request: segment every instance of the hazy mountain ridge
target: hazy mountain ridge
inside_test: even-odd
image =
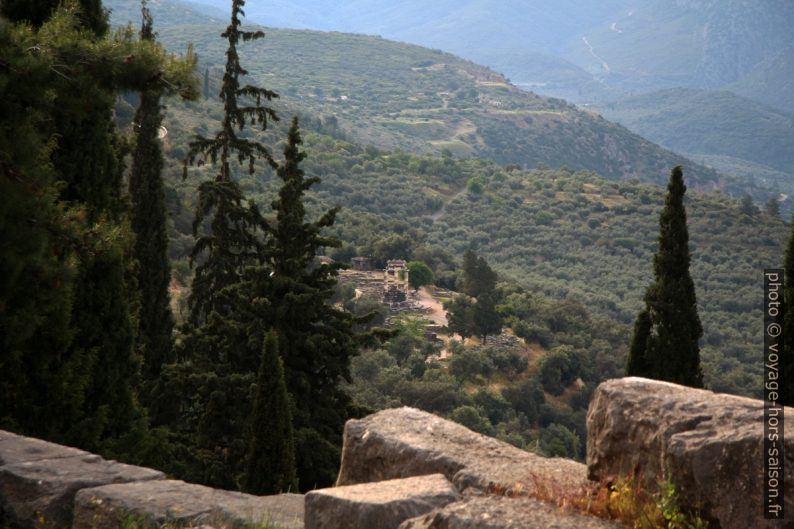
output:
[[[771,55],[738,81],[727,86],[727,88],[737,93],[769,105],[794,115],[794,100],[791,96],[794,92],[794,43],[776,53]]]
[[[790,195],[794,192],[794,178],[785,178],[785,174],[794,175],[794,116],[779,111],[771,107],[725,91],[720,92],[681,88],[675,88],[654,92],[601,105],[598,110],[607,118],[620,123],[646,138],[677,152],[687,153],[692,159],[702,163],[704,156],[721,171],[739,176],[753,176],[742,169],[747,163],[778,172],[784,177],[758,173],[759,178],[774,178],[782,191]],[[715,165],[715,157],[723,157]]]
[[[557,99],[549,99],[516,88],[492,70],[441,52],[367,36],[299,30],[266,29],[268,37],[241,50],[242,58],[255,82],[273,89],[282,96],[276,104],[321,116],[335,116],[341,128],[355,140],[385,148],[398,148],[413,152],[440,151],[445,148],[460,155],[484,156],[505,164],[561,166],[592,170],[610,178],[620,179],[633,177],[663,183],[673,165],[688,165],[693,183],[706,189],[725,185],[736,192],[737,183],[725,183],[717,173],[663,149],[621,127]],[[160,40],[173,50],[184,50],[190,42],[216,79],[224,51],[217,26],[169,26],[159,28]]]
[[[345,2],[280,0],[274,3],[249,2],[248,13],[251,20],[270,25],[377,34],[393,39],[438,48],[496,68],[518,83],[540,83],[536,90],[580,101],[609,98],[630,91],[644,91],[680,86],[717,88],[738,82],[744,84],[743,95],[777,105],[766,95],[765,77],[752,70],[794,43],[794,4],[785,0],[760,0],[754,3],[737,0],[615,0],[587,3],[570,0],[551,4],[537,0],[512,0],[495,5],[484,0],[441,1],[428,4],[413,0],[398,5],[380,0],[353,0]],[[580,70],[563,84],[558,73],[574,66]],[[225,8],[225,0],[198,0],[205,4]],[[750,75],[753,80],[742,83],[742,77]],[[790,68],[785,79],[792,80]]]

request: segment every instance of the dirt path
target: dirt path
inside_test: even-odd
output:
[[[440,302],[434,298],[427,288],[428,287],[421,287],[417,293],[417,303],[422,306],[431,309],[431,312],[423,315],[428,319],[439,325],[443,326],[447,326],[446,312]]]
[[[443,216],[446,212],[447,205],[463,195],[467,190],[465,186],[443,204],[441,208],[430,216],[431,220],[434,222]]]

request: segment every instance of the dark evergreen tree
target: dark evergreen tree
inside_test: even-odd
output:
[[[210,94],[209,69],[210,68],[206,67],[204,72],[203,85],[203,96],[205,100],[209,98]]]
[[[794,217],[791,223],[791,233],[785,253],[784,264],[784,305],[783,344],[780,373],[782,402],[787,406],[794,406]]]
[[[643,376],[677,383],[694,387],[703,387],[698,343],[703,331],[697,311],[694,285],[689,272],[690,260],[685,208],[683,202],[685,191],[682,168],[678,165],[672,172],[664,208],[660,216],[660,233],[658,250],[654,258],[655,281],[646,292],[645,299],[646,307],[635,325],[635,334],[628,363],[627,375]],[[643,345],[642,337],[647,334]]]
[[[242,130],[247,122],[257,123],[266,129],[268,119],[277,120],[275,111],[262,103],[278,96],[273,91],[248,85],[240,87],[240,78],[248,73],[240,64],[237,47],[240,40],[247,41],[265,37],[262,31],[249,32],[240,30],[245,0],[232,0],[231,22],[221,36],[228,41],[226,66],[220,97],[224,104],[224,117],[221,128],[213,138],[197,136],[191,143],[184,170],[200,156],[208,158],[214,163],[220,159],[219,171],[214,180],[203,182],[199,187],[196,213],[193,228],[197,241],[191,253],[191,262],[197,263],[189,300],[191,324],[198,325],[214,310],[223,315],[232,308],[222,304],[220,294],[224,288],[240,282],[244,267],[254,262],[262,262],[264,254],[261,233],[266,226],[256,207],[246,203],[244,196],[233,176],[230,161],[235,156],[240,163],[247,161],[249,173],[253,174],[256,160],[262,158],[275,168],[275,163],[268,149],[259,142],[238,136],[237,131]],[[208,233],[201,233],[204,221],[209,218]],[[253,100],[251,105],[244,105],[243,99]]]
[[[160,102],[162,88],[156,87],[141,93],[140,104],[136,113],[137,138],[132,158],[132,165],[129,181],[129,193],[131,201],[131,226],[135,235],[134,254],[138,262],[136,277],[140,298],[137,322],[138,337],[137,348],[143,361],[142,372],[144,379],[150,380],[158,377],[162,365],[172,361],[174,319],[170,307],[169,285],[170,281],[170,266],[167,254],[168,241],[166,228],[167,222],[162,174],[163,156],[159,134],[163,116]],[[155,38],[152,25],[152,18],[144,0],[142,8],[143,21],[141,31],[141,40],[153,42]]]
[[[48,93],[45,103],[26,112],[41,119],[32,124],[47,142],[51,167],[60,182],[57,201],[71,205],[73,218],[80,220],[82,228],[68,236],[58,235],[50,249],[63,263],[70,281],[53,289],[72,298],[59,306],[57,323],[68,317],[68,327],[43,328],[48,320],[31,321],[42,336],[39,348],[54,331],[60,333],[56,349],[35,351],[27,347],[15,352],[32,366],[39,356],[48,355],[43,372],[15,381],[18,401],[41,405],[24,418],[25,409],[12,407],[9,413],[25,432],[74,445],[108,455],[130,459],[145,446],[145,417],[136,400],[140,361],[135,353],[132,314],[135,297],[131,272],[132,240],[121,193],[122,144],[114,128],[112,116],[115,97],[120,90],[139,90],[150,84],[160,84],[167,68],[160,48],[133,42],[130,35],[119,35],[110,40],[91,37],[85,26],[93,28],[87,8],[80,19],[68,4],[66,8],[39,12],[43,23],[39,29],[12,28],[17,44],[24,43],[30,61],[45,65],[47,76],[37,80]],[[40,199],[50,195],[52,188],[43,187]],[[39,380],[47,381],[42,387],[31,387]],[[35,251],[25,256],[35,263]],[[31,8],[45,4],[31,3]]]
[[[303,199],[306,190],[319,181],[316,177],[306,178],[299,165],[306,155],[299,150],[301,142],[297,119],[293,119],[278,176],[283,182],[278,197],[272,205],[277,214],[268,251],[273,276],[265,278],[259,273],[255,297],[270,301],[262,304],[267,316],[263,317],[277,331],[287,386],[296,404],[294,422],[299,484],[303,490],[332,484],[336,478],[341,448],[341,434],[351,406],[349,396],[340,386],[341,381],[350,379],[350,360],[366,337],[355,334],[353,327],[357,321],[351,314],[338,309],[329,302],[334,294],[340,264],[317,264],[316,257],[322,248],[339,246],[337,239],[321,235],[323,230],[333,225],[337,210],[332,209],[313,222],[307,222]]]
[[[481,293],[473,307],[473,322],[476,333],[482,338],[482,342],[485,343],[488,335],[500,334],[502,327],[502,317],[496,309],[497,292],[493,291]]]
[[[8,19],[15,22],[26,22],[37,28],[49,19],[55,9],[61,4],[63,0],[3,0],[0,4],[0,12]],[[109,28],[106,11],[102,6],[101,0],[80,0],[77,4],[79,8],[78,16],[83,26],[91,30],[98,36],[104,35]]]
[[[651,322],[648,310],[642,310],[638,315],[635,321],[631,343],[627,362],[626,371],[628,375],[638,376],[642,374],[650,373],[650,367],[647,361],[648,359],[645,351],[650,334],[651,326]]]
[[[252,414],[248,434],[248,448],[243,490],[249,493],[261,495],[297,491],[294,439],[292,425],[291,406],[284,378],[283,364],[279,354],[278,338],[274,331],[270,331],[265,338],[259,370]]]
[[[461,294],[444,303],[444,307],[447,312],[448,327],[452,332],[460,335],[464,340],[469,337],[474,335],[476,331],[474,321],[474,305],[469,297]]]
[[[483,257],[478,257],[472,250],[468,250],[464,255],[463,264],[463,286],[462,291],[472,297],[478,297],[483,293],[489,293],[495,291],[497,277],[496,273],[492,270]]]
[[[0,92],[0,239],[3,247],[0,262],[0,403],[0,428],[35,435],[46,435],[56,413],[51,403],[69,400],[71,391],[62,384],[62,362],[72,339],[70,323],[77,263],[74,241],[82,229],[81,212],[67,209],[59,200],[58,176],[49,160],[56,145],[52,138],[48,109],[49,87],[52,63],[46,55],[34,55],[27,51],[39,41],[34,32],[0,22],[0,54],[2,58]]]

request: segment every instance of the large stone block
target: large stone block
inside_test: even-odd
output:
[[[81,490],[76,496],[73,529],[100,529],[120,527],[124,520],[136,520],[141,527],[156,527],[166,522],[173,522],[186,526],[204,526],[221,529],[260,524],[279,529],[303,529],[304,497],[298,494],[286,494],[263,497],[216,489],[175,480],[156,481],[111,485]]]
[[[785,413],[790,418],[785,430],[785,510],[789,521],[775,525],[762,519],[764,406],[762,401],[711,392],[659,381],[631,377],[607,381],[596,388],[587,416],[587,460],[589,475],[594,480],[609,480],[621,475],[633,474],[648,488],[653,489],[660,480],[671,479],[677,489],[682,507],[697,510],[716,527],[724,529],[746,529],[752,527],[794,527],[794,409],[786,408]]]
[[[507,443],[473,432],[463,426],[416,409],[404,407],[382,411],[360,420],[349,420],[345,426],[342,462],[337,485],[347,485],[437,473],[443,474],[461,491],[469,488],[531,495],[542,489],[545,496],[559,489],[573,492],[587,483],[586,467],[582,464],[566,459],[542,457],[519,449]]]
[[[306,514],[306,529],[395,529],[404,521],[460,499],[458,492],[442,474],[431,475],[323,489],[309,492],[306,496],[305,504]]]
[[[85,456],[91,455],[87,452],[74,448],[52,443],[38,439],[26,437],[4,431],[0,431],[0,466],[18,463],[36,461],[47,459],[57,459],[66,457]]]
[[[73,506],[75,494],[81,489],[114,483],[162,479],[164,474],[155,470],[123,464],[103,459],[99,456],[77,451],[79,455],[69,455],[52,459],[36,459],[8,464],[0,467],[0,510],[6,519],[21,527],[52,528],[69,528],[72,524]],[[39,446],[36,440],[28,439],[32,446]],[[62,446],[67,454],[72,450]],[[15,458],[20,451],[12,451]],[[49,453],[51,446],[44,451]]]
[[[553,505],[528,498],[508,498],[500,496],[488,496],[486,497],[473,497],[451,504],[427,514],[404,522],[398,529],[620,529],[623,527],[615,523],[574,513],[564,512]]]

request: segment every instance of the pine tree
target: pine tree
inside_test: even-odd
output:
[[[16,22],[29,22],[35,29],[44,24],[50,17],[55,9],[61,4],[63,0],[4,0],[0,5],[0,11],[8,20]],[[106,11],[102,7],[101,0],[79,0],[79,16],[82,26],[90,29],[97,36],[103,36],[109,28]]]
[[[259,370],[252,414],[248,435],[248,448],[243,490],[249,493],[261,495],[297,491],[294,439],[292,425],[291,407],[285,382],[283,364],[279,354],[278,338],[274,331],[270,331],[265,338]]]
[[[496,309],[496,302],[497,296],[495,291],[481,293],[473,307],[473,320],[474,328],[477,333],[482,339],[483,344],[485,343],[488,335],[499,334],[502,328],[502,318]]]
[[[685,208],[683,202],[685,191],[682,168],[678,165],[672,172],[664,208],[660,216],[659,248],[654,258],[655,282],[647,289],[645,297],[646,309],[638,316],[626,375],[649,377],[695,387],[703,387],[698,343],[703,331],[697,311],[694,285],[689,272],[690,260]],[[647,333],[647,339],[642,339]]]
[[[167,217],[164,198],[164,186],[162,177],[163,157],[159,134],[163,116],[161,106],[161,88],[143,91],[135,118],[137,129],[137,139],[133,153],[129,187],[132,208],[131,213],[131,226],[135,235],[134,254],[138,262],[136,278],[140,296],[140,303],[138,312],[137,347],[143,361],[142,372],[144,379],[151,380],[157,377],[163,364],[171,362],[173,345],[172,334],[174,321],[169,302],[170,265],[167,255],[168,240],[166,231]],[[142,7],[143,24],[141,30],[141,40],[153,42],[155,38],[152,26],[152,18],[144,0]]]
[[[70,323],[77,261],[72,242],[83,228],[79,211],[69,210],[59,201],[58,176],[50,160],[56,146],[49,123],[48,104],[51,61],[46,56],[30,54],[27,50],[39,40],[33,31],[3,23],[0,27],[0,54],[3,58],[0,74],[4,80],[0,85],[0,240],[4,241],[0,264],[0,406],[0,428],[35,435],[46,435],[53,416],[52,402],[70,397],[61,392],[62,360],[73,338]]]
[[[345,421],[349,418],[350,399],[340,386],[341,381],[350,379],[350,361],[364,339],[352,330],[356,321],[351,314],[337,309],[330,303],[337,281],[339,264],[316,264],[315,257],[322,248],[339,246],[338,240],[321,235],[323,229],[333,226],[337,210],[332,209],[313,222],[307,222],[303,199],[304,193],[320,179],[305,177],[299,165],[306,155],[298,149],[302,143],[296,117],[290,128],[284,152],[284,162],[279,166],[278,175],[283,182],[278,197],[272,205],[277,215],[268,251],[273,276],[258,282],[257,297],[269,301],[262,304],[268,315],[263,317],[277,331],[287,386],[297,406],[294,418],[299,483],[302,489],[330,485],[335,480],[341,448],[341,435]]]
[[[224,104],[224,117],[220,131],[212,138],[197,136],[191,142],[184,169],[199,156],[209,158],[214,164],[220,157],[220,169],[214,180],[202,182],[198,191],[198,202],[193,228],[197,241],[191,253],[191,262],[197,263],[189,300],[191,324],[198,325],[214,310],[223,315],[231,309],[218,295],[226,288],[240,282],[244,267],[254,262],[263,262],[261,231],[267,227],[256,206],[244,204],[245,198],[232,174],[230,159],[235,156],[241,163],[247,160],[249,173],[253,174],[256,160],[263,157],[274,169],[276,165],[268,149],[256,141],[237,136],[237,130],[242,130],[247,122],[258,123],[265,130],[268,119],[278,120],[272,108],[263,105],[263,99],[268,101],[277,96],[273,91],[248,85],[240,87],[240,77],[248,74],[240,64],[237,47],[240,40],[247,41],[265,37],[262,31],[249,32],[240,30],[245,0],[232,0],[231,23],[221,36],[228,40],[226,68],[220,97]],[[210,215],[208,233],[199,235],[204,222]],[[241,105],[241,98],[253,98],[253,104],[248,106]]]
[[[783,404],[787,406],[794,406],[794,216],[791,223],[791,233],[785,253],[784,264],[784,301],[783,346],[781,362],[781,395]]]
[[[475,334],[476,331],[474,321],[474,305],[470,297],[460,294],[450,300],[444,303],[444,307],[447,312],[448,327],[452,332],[460,335],[463,340]]]
[[[117,457],[132,458],[142,445],[145,435],[145,415],[136,400],[139,360],[134,350],[134,331],[132,311],[136,299],[131,271],[132,239],[121,192],[123,144],[115,130],[112,113],[116,94],[122,89],[133,90],[160,83],[163,76],[171,73],[173,64],[167,65],[161,49],[134,42],[130,35],[122,34],[111,39],[96,38],[86,27],[94,29],[89,8],[79,13],[73,1],[56,10],[34,1],[29,7],[48,7],[40,13],[42,25],[37,29],[18,27],[11,30],[19,43],[25,42],[29,61],[46,66],[46,76],[37,79],[48,95],[44,103],[26,111],[41,118],[33,124],[49,146],[49,165],[59,181],[57,200],[61,208],[70,205],[69,215],[80,222],[63,224],[79,227],[71,233],[45,225],[57,243],[49,248],[63,264],[68,283],[55,286],[54,290],[70,298],[59,305],[58,320],[30,320],[40,337],[15,352],[31,369],[15,382],[15,400],[38,404],[27,417],[24,408],[11,407],[10,415],[29,433]],[[56,349],[46,350],[47,338],[58,332]],[[104,19],[99,2],[83,2],[87,7],[96,6]],[[26,256],[35,267],[35,252]],[[53,190],[44,186],[41,198]],[[58,323],[51,328],[43,328],[48,323]]]

